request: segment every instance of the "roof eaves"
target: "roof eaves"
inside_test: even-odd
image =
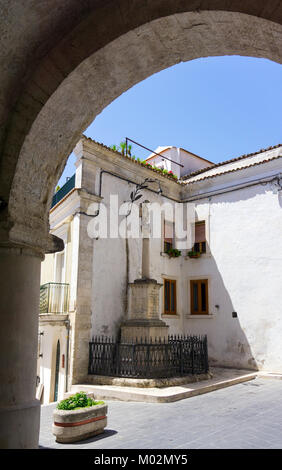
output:
[[[267,151],[272,150],[281,146],[282,146],[282,144],[277,144],[277,145],[266,148],[249,154],[245,154],[235,158],[221,162],[213,164],[212,166],[201,169],[189,174],[182,177],[180,181],[185,181],[191,178],[192,177],[218,167],[244,159],[249,157],[254,156]]]
[[[218,173],[200,178],[196,180],[185,183],[187,184],[191,184],[200,182],[204,180],[209,179],[229,173],[242,170],[263,164],[277,159],[282,158],[282,155],[280,155],[269,159],[258,162],[256,162],[252,164],[238,168],[236,168],[219,173]]]
[[[180,146],[180,150],[182,150],[187,153],[196,157],[204,161],[212,164],[213,166],[214,164],[214,162],[212,162],[196,154],[181,147]]]
[[[161,154],[169,149],[173,148],[172,146],[168,146],[164,148],[158,152],[156,152],[156,154],[151,153],[150,156],[145,159],[147,161],[157,157],[161,155],[163,155]]]

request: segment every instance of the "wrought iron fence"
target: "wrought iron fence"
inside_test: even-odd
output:
[[[91,375],[98,375],[134,378],[165,378],[196,374],[207,373],[209,369],[208,358],[207,335],[203,336],[170,336],[163,340],[146,341],[138,340],[132,343],[118,342],[112,338],[106,337],[96,337],[89,344],[89,364],[88,373]]]
[[[47,313],[67,313],[69,305],[69,284],[63,283],[54,283],[50,282],[40,286],[40,309],[39,307],[40,314]]]

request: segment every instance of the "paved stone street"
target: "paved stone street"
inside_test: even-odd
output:
[[[55,404],[42,406],[41,417],[41,428],[39,444],[41,448],[64,449],[235,449],[282,449],[282,380],[257,378],[253,380],[205,394],[171,403],[147,403],[108,401],[108,425],[105,433],[101,436],[74,444],[57,444],[51,430],[52,420],[52,414]]]

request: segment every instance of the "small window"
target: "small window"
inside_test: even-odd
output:
[[[191,280],[190,283],[191,308],[191,314],[208,314],[208,280],[204,279],[199,280]]]
[[[173,222],[169,222],[165,220],[164,223],[164,251],[165,253],[171,249],[174,248],[174,224]]]
[[[205,221],[200,221],[195,223],[195,241],[194,245],[193,250],[200,253],[206,253],[206,240],[205,225]]]
[[[164,313],[167,314],[176,314],[176,280],[172,280],[166,279],[164,281]]]

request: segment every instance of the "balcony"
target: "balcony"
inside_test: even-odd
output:
[[[64,314],[68,313],[69,305],[69,284],[63,283],[58,283],[50,282],[40,286],[40,306],[39,310],[40,314]]]
[[[75,174],[70,178],[69,178],[67,182],[55,193],[52,200],[51,207],[52,208],[69,193],[75,186]]]

